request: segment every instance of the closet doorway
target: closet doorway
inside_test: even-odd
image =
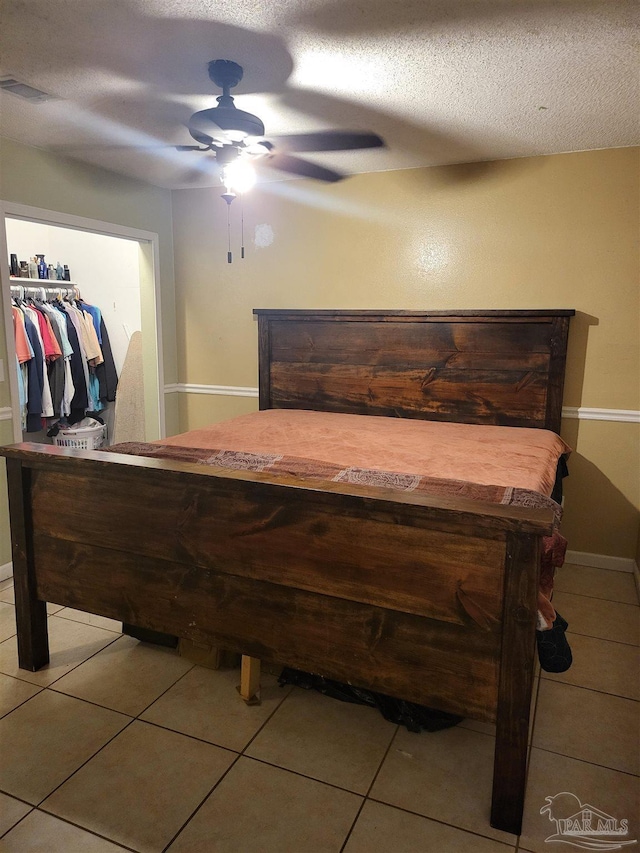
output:
[[[29,288],[45,287],[49,293],[55,286],[68,287],[68,282],[48,279],[33,281],[28,278],[16,278],[10,275],[10,255],[15,254],[19,263],[40,254],[44,254],[46,264],[68,266],[71,281],[86,302],[99,307],[107,329],[117,373],[121,373],[131,335],[139,330],[142,334],[142,386],[144,397],[145,440],[153,440],[165,436],[160,306],[158,272],[158,234],[12,203],[0,203],[0,255],[3,304],[8,355],[7,371],[10,385],[14,441],[49,441],[44,433],[24,433],[19,401],[18,376],[13,349],[13,331],[11,297],[17,286],[24,286],[32,295],[38,292]],[[110,402],[101,414],[108,426],[109,442],[113,434],[114,405]]]

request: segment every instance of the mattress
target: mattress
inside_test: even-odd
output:
[[[297,457],[346,468],[351,467],[401,473],[433,478],[524,489],[550,496],[553,490],[559,457],[570,453],[570,447],[558,436],[549,430],[466,424],[297,410],[272,409],[253,413],[160,440],[159,445]]]

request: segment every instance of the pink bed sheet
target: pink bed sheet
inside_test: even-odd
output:
[[[338,465],[396,472],[489,485],[499,485],[531,490],[549,496],[553,490],[559,456],[570,453],[570,447],[558,436],[549,430],[465,424],[298,410],[274,410],[253,413],[161,440],[161,444],[183,447],[230,450],[300,457]]]

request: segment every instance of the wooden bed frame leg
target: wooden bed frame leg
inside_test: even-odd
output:
[[[521,832],[526,784],[529,723],[534,667],[536,618],[540,541],[537,537],[509,534],[507,540],[507,555],[505,569],[505,605],[498,701],[497,725],[491,810],[491,826],[517,835]]]
[[[46,603],[36,597],[36,580],[32,546],[33,536],[30,499],[31,489],[31,469],[22,466],[21,461],[14,459],[7,459],[7,472],[9,495],[16,613],[18,656],[20,668],[35,671],[49,662],[49,654]]]
[[[261,704],[260,693],[260,679],[261,663],[260,659],[244,655],[242,655],[241,664],[241,685],[237,688],[241,697],[248,705],[257,705]]]

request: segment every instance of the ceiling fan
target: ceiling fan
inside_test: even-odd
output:
[[[300,134],[275,136],[268,140],[264,138],[265,130],[263,122],[256,116],[237,108],[229,91],[243,79],[243,68],[235,62],[227,60],[214,60],[207,65],[210,78],[223,92],[217,98],[218,106],[193,113],[187,124],[189,132],[198,145],[175,145],[178,151],[212,152],[221,168],[222,182],[232,196],[234,190],[242,192],[244,184],[251,180],[251,162],[257,160],[272,168],[285,172],[326,182],[334,182],[343,179],[345,175],[294,155],[290,152],[321,152],[375,148],[384,146],[384,141],[374,133],[358,131],[323,131]]]

